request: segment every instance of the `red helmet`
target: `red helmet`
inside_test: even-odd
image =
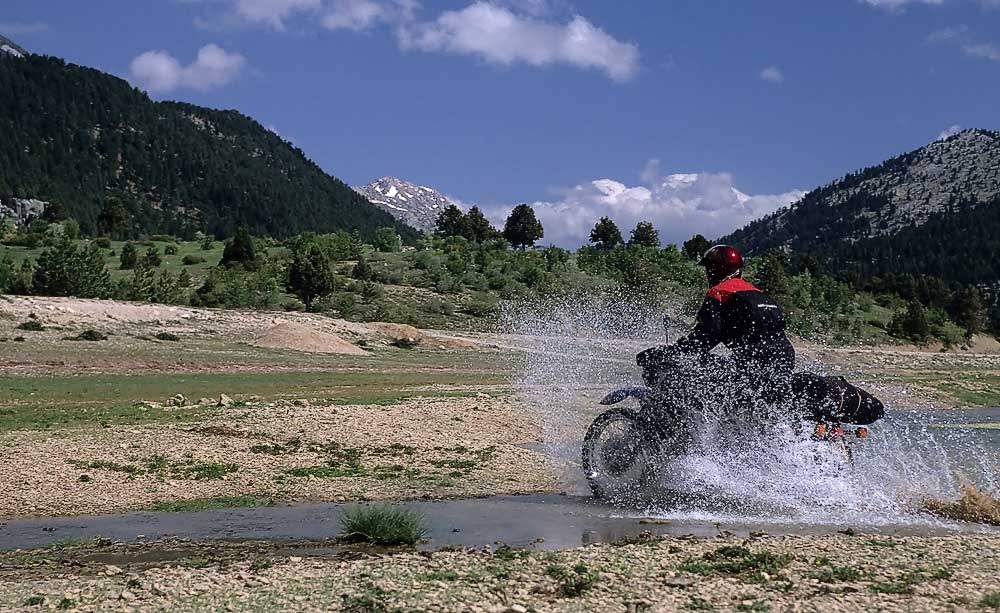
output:
[[[717,282],[742,275],[743,259],[739,251],[729,245],[716,245],[707,250],[698,264],[705,267],[710,280]]]

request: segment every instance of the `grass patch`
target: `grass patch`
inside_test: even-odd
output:
[[[154,338],[161,341],[172,342],[176,342],[180,341],[180,337],[175,334],[167,332],[161,332],[154,335]]]
[[[860,580],[862,575],[861,571],[855,568],[847,566],[839,566],[833,565],[829,559],[824,557],[814,561],[814,566],[819,567],[811,576],[822,583],[852,582]]]
[[[29,331],[44,331],[45,329],[44,325],[40,322],[36,320],[29,320],[18,325],[17,328],[18,330]]]
[[[745,547],[727,545],[705,554],[700,558],[687,560],[681,564],[680,569],[685,572],[706,576],[716,574],[740,577],[746,581],[756,583],[762,583],[766,581],[764,574],[774,576],[791,562],[792,556],[784,554],[776,554],[765,551],[755,553]]]
[[[24,606],[42,606],[45,602],[45,597],[40,595],[34,595],[27,598],[24,603]]]
[[[744,598],[736,607],[736,611],[747,612],[766,613],[771,611],[771,607],[768,601],[752,598]]]
[[[422,578],[427,581],[441,581],[450,582],[457,581],[461,576],[454,570],[447,569],[445,570],[437,570],[423,575]]]
[[[697,597],[692,597],[691,600],[683,605],[683,608],[694,611],[701,611],[712,612],[716,611],[715,606],[710,602],[704,599]]]
[[[979,605],[981,608],[988,609],[993,609],[1000,610],[1000,592],[993,592],[986,595],[980,600]]]
[[[413,546],[427,534],[422,515],[409,509],[380,504],[364,506],[356,506],[346,511],[341,519],[342,529],[341,538],[348,542],[365,542],[381,545],[404,545]]]
[[[365,474],[361,469],[352,467],[344,468],[336,466],[324,465],[319,466],[298,467],[284,471],[283,473],[293,477],[306,478],[312,477],[320,479],[351,477],[359,477]]]
[[[493,553],[494,558],[504,561],[512,561],[524,559],[531,556],[531,552],[527,550],[514,548],[506,544],[501,544]]]
[[[157,503],[143,510],[154,512],[166,512],[175,513],[194,512],[218,509],[268,507],[273,506],[277,503],[273,498],[267,497],[245,495],[247,496],[225,496],[175,501]]]
[[[557,582],[558,593],[562,596],[568,598],[575,598],[581,596],[596,586],[600,579],[599,573],[590,569],[585,564],[580,563],[570,570],[563,566],[557,565],[549,566],[546,570],[546,574]]]

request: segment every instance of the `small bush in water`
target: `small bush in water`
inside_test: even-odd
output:
[[[376,505],[354,507],[345,512],[341,519],[342,527],[341,537],[346,541],[357,542],[367,542],[380,545],[414,545],[427,534],[423,516],[417,512],[399,507],[378,504]]]

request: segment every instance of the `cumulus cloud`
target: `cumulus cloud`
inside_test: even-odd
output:
[[[0,22],[0,34],[11,36],[33,34],[46,31],[48,30],[48,26],[45,22],[36,21],[34,22]]]
[[[959,124],[954,124],[943,130],[938,134],[937,140],[943,140],[961,132],[963,128]]]
[[[491,63],[505,66],[520,63],[536,66],[564,64],[601,70],[615,81],[627,81],[637,73],[639,64],[639,50],[635,44],[620,42],[578,14],[565,24],[516,13],[504,6],[480,1],[456,11],[445,11],[433,21],[408,23],[398,29],[399,41],[402,49],[432,52],[443,52],[478,56]]]
[[[785,78],[780,69],[775,66],[770,66],[763,69],[759,74],[760,79],[773,83],[778,84],[783,82]]]
[[[596,180],[564,190],[558,200],[534,202],[532,206],[545,229],[544,243],[573,248],[586,243],[593,225],[604,215],[613,219],[625,235],[640,221],[650,221],[657,227],[664,242],[680,243],[697,233],[713,238],[729,233],[751,221],[800,199],[806,193],[798,190],[776,195],[749,195],[737,190],[729,173],[700,173],[660,175],[658,160],[651,160],[643,172],[643,185],[632,186],[610,179]],[[483,208],[491,220],[500,227],[513,206]]]
[[[197,89],[203,91],[223,86],[231,82],[246,67],[246,60],[241,54],[228,52],[214,44],[209,44],[199,50],[195,61],[184,67],[177,59],[165,51],[148,51],[135,58],[131,63],[130,70],[133,80],[141,87],[152,93],[161,93],[183,88]]]
[[[962,47],[963,52],[967,55],[977,58],[1000,62],[1000,46],[992,43],[982,42],[975,42],[967,44]]]
[[[307,11],[314,11],[322,8],[322,0],[233,0],[233,9],[237,17],[250,22],[265,24],[277,30],[284,30],[285,22],[293,13]]]

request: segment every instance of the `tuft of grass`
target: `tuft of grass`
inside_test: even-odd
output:
[[[16,329],[27,331],[44,331],[45,329],[44,325],[40,322],[36,320],[29,320],[18,325]]]
[[[688,610],[714,612],[716,609],[712,603],[704,599],[697,597],[692,597],[692,599],[682,607]]]
[[[791,562],[792,556],[784,554],[776,554],[765,551],[755,553],[745,547],[728,545],[705,554],[699,559],[689,559],[681,564],[680,570],[694,574],[705,575],[719,574],[740,577],[749,582],[760,583],[765,581],[764,574],[774,576]]]
[[[73,608],[77,605],[74,600],[67,598],[62,598],[57,605],[57,610],[68,610]]]
[[[505,561],[512,561],[524,559],[530,557],[531,552],[526,550],[513,548],[506,544],[501,544],[493,553],[493,557]]]
[[[250,565],[250,570],[254,572],[258,572],[272,568],[275,565],[272,559],[260,557],[253,560]]]
[[[154,335],[154,338],[158,340],[170,342],[178,342],[181,338],[177,335],[172,333],[166,332],[161,332]]]
[[[861,573],[858,569],[847,566],[836,566],[827,558],[823,557],[814,561],[814,566],[818,566],[818,570],[812,573],[812,578],[816,579],[822,583],[853,582],[861,579]]]
[[[45,597],[40,595],[34,595],[27,598],[24,603],[24,606],[39,606],[43,605],[45,601]]]
[[[993,609],[1000,610],[1000,592],[993,592],[988,594],[987,594],[980,600],[979,605],[981,608],[988,609]]]
[[[404,545],[413,546],[428,533],[424,525],[424,518],[420,513],[404,508],[381,504],[357,506],[347,510],[341,518],[342,529],[341,538],[349,542],[366,542],[379,545]]]
[[[225,496],[174,501],[157,503],[144,509],[153,512],[166,512],[175,513],[194,512],[217,509],[238,508],[250,508],[274,506],[276,503],[274,499],[269,497],[246,495],[242,496]]]
[[[445,581],[449,582],[456,581],[460,578],[459,574],[453,570],[448,569],[446,570],[438,570],[427,573],[422,576],[423,579],[429,581]]]
[[[343,468],[334,466],[324,465],[323,466],[301,467],[286,470],[285,474],[295,477],[313,477],[322,479],[361,476],[364,474],[361,470],[353,467]]]
[[[223,463],[212,463],[196,462],[189,465],[186,465],[181,468],[180,473],[183,477],[196,480],[219,480],[231,473],[236,472],[240,467],[234,463],[221,464]]]
[[[580,597],[597,585],[600,579],[599,573],[590,569],[585,564],[579,563],[571,571],[564,566],[556,565],[549,566],[546,570],[546,574],[557,582],[559,592],[563,597],[572,598]]]
[[[771,611],[770,603],[765,600],[750,598],[746,598],[739,603],[736,608],[737,611],[746,612],[763,613],[767,613]]]

